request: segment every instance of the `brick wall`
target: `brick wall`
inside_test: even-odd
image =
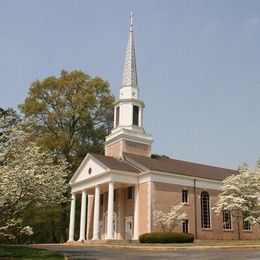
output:
[[[154,187],[153,196],[153,209],[158,209],[163,211],[168,212],[172,205],[176,205],[182,202],[182,190],[184,189],[188,190],[188,204],[183,207],[183,211],[187,212],[187,218],[189,221],[189,232],[195,234],[195,207],[194,192],[193,187],[161,183],[155,182],[153,186]],[[223,218],[222,214],[218,215],[211,209],[211,228],[207,230],[203,230],[201,227],[201,209],[200,196],[201,192],[206,191],[210,194],[210,206],[211,208],[215,206],[218,199],[217,196],[219,191],[207,189],[196,188],[197,222],[197,231],[198,239],[204,240],[217,239],[238,239],[238,234],[237,223],[233,218],[232,225],[233,229],[230,231],[223,230]],[[242,221],[240,221],[240,229],[241,239],[256,239],[260,237],[260,228],[254,225],[252,231],[243,231],[242,225]],[[182,225],[179,225],[175,231],[182,232]],[[157,226],[154,230],[160,230]]]
[[[151,147],[149,145],[141,144],[133,142],[128,141],[124,141],[123,148],[124,152],[134,154],[144,156],[148,156],[148,158],[151,154]]]
[[[109,156],[119,159],[122,157],[122,141],[118,141],[118,142],[110,144],[105,146],[105,155],[108,156]]]
[[[117,142],[105,146],[105,155],[114,157],[118,159],[122,158],[122,153],[130,153],[143,156],[150,156],[151,154],[151,146],[134,142],[121,140]]]
[[[139,184],[139,235],[145,233],[149,232],[150,228],[149,225],[149,219],[150,215],[149,212],[149,196],[148,198],[149,190],[149,183],[147,182],[145,183]]]

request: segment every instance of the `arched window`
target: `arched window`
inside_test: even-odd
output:
[[[223,226],[224,230],[232,230],[232,219],[231,212],[227,210],[224,210],[223,213]]]
[[[207,229],[211,228],[210,227],[210,209],[209,196],[208,192],[203,191],[201,194],[201,227]]]
[[[252,230],[252,227],[249,219],[248,218],[249,216],[247,212],[243,212],[243,230],[247,230],[248,231]]]

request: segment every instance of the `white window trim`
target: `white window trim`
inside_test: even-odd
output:
[[[211,197],[210,193],[206,190],[204,190],[200,193],[199,197],[200,205],[200,210],[201,208],[201,195],[203,192],[207,192],[209,196],[209,208],[210,222],[210,226],[209,228],[205,228],[201,227],[201,230],[204,231],[213,231],[212,227],[213,227],[212,217],[211,202]],[[202,219],[202,216],[201,217]]]
[[[189,190],[184,188],[183,190],[182,188],[182,200],[183,200],[183,191],[187,191],[187,202],[183,202],[183,201],[181,202],[184,203],[184,207],[186,205],[189,205]]]
[[[230,217],[231,229],[226,229],[223,221],[223,231],[225,231],[229,232],[230,230],[230,232],[234,231],[233,228],[233,217],[231,213],[230,211]],[[224,212],[223,212],[222,217],[223,219],[223,216]]]
[[[188,219],[184,219],[183,222],[184,223],[186,221],[188,221],[188,227],[187,225],[188,229],[188,232],[187,233],[191,232],[190,231],[190,221]],[[187,232],[182,232],[185,233]]]

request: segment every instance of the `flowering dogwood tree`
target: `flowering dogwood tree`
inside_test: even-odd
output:
[[[160,226],[164,233],[165,232],[173,232],[173,231],[186,217],[187,216],[185,212],[182,211],[183,203],[181,203],[177,205],[172,207],[170,211],[167,213],[163,212],[160,210],[154,210],[153,215],[154,224],[157,226]]]
[[[58,204],[66,199],[63,195],[67,188],[66,180],[67,172],[67,164],[64,160],[60,160],[50,153],[43,151],[33,142],[28,142],[26,133],[22,130],[24,122],[16,124],[10,124],[10,115],[0,117],[0,128],[1,132],[0,139],[0,155],[1,153],[0,171],[0,227],[6,227],[12,218],[12,223],[19,218],[26,209],[34,209],[53,206]]]
[[[223,210],[227,210],[235,215],[238,211],[247,213],[248,217],[252,224],[256,224],[260,225],[260,168],[258,167],[254,168],[242,167],[239,174],[230,176],[223,181],[223,185],[220,192],[219,200],[215,209],[218,212],[222,212]]]
[[[216,207],[212,208],[218,213],[221,213],[225,210],[230,212],[237,221],[239,230],[239,220],[243,217],[243,213],[247,216],[247,220],[254,224],[260,225],[260,168],[258,163],[256,168],[250,168],[245,165],[239,168],[239,174],[230,176],[223,181],[223,185],[220,191],[219,198]]]
[[[30,237],[34,234],[32,227],[28,226],[30,225],[24,226],[23,224],[23,220],[20,218],[16,218],[18,219],[10,219],[7,221],[6,221],[5,225],[1,226],[0,227],[0,238],[1,236],[5,238],[9,241],[15,240],[16,243],[23,243]]]

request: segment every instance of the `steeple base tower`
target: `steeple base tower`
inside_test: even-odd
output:
[[[151,145],[153,141],[151,136],[143,131],[142,130],[144,129],[129,130],[124,128],[122,129],[113,129],[111,134],[106,138],[105,147],[105,155],[114,157],[118,159],[120,159],[123,157],[123,153],[129,153],[144,156],[150,157],[151,155]]]

